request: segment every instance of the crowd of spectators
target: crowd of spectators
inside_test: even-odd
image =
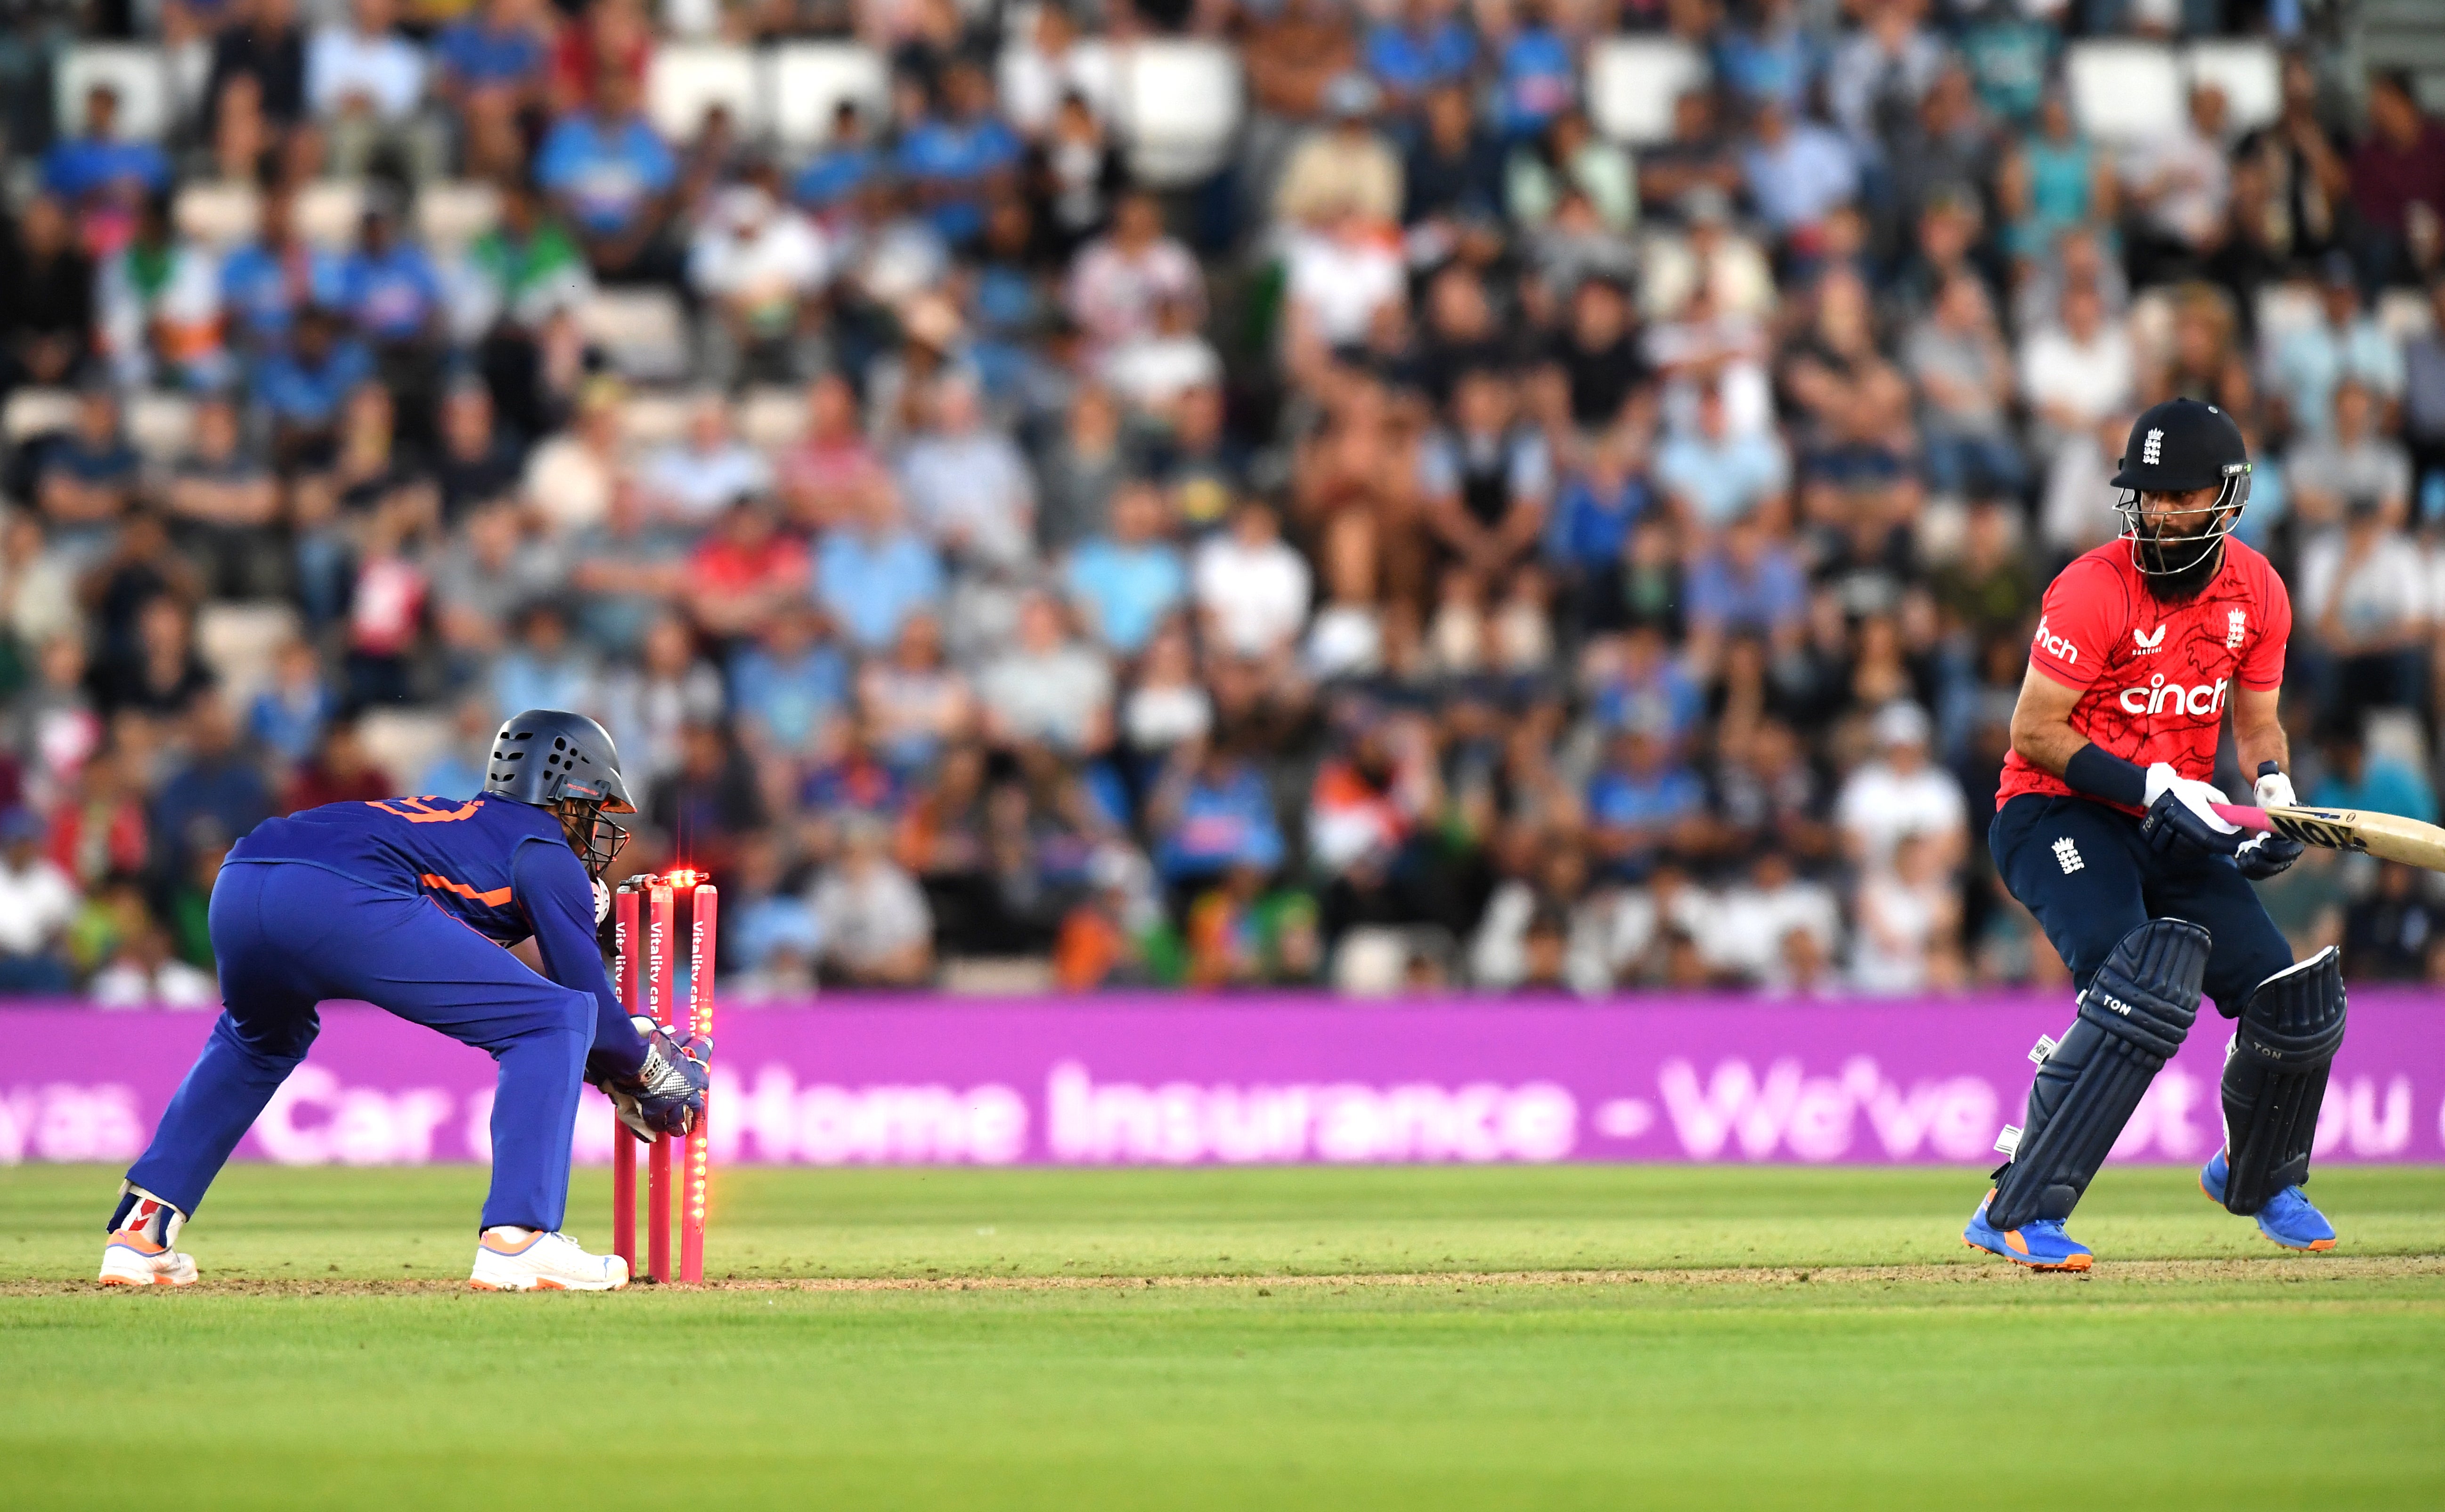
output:
[[[161,0],[158,40],[210,63],[159,142],[122,134],[111,88],[73,103],[83,127],[11,159],[0,295],[11,421],[0,544],[0,990],[211,1002],[206,899],[229,844],[264,816],[327,801],[475,791],[495,723],[527,705],[585,710],[611,730],[644,813],[624,867],[686,859],[724,887],[722,962],[747,993],[934,983],[1602,992],[1651,986],[1892,995],[2062,978],[2043,937],[1993,883],[1983,841],[2040,594],[2057,566],[2117,530],[2107,480],[2138,407],[2187,393],[2239,418],[2259,462],[2242,536],[2275,556],[2297,602],[2286,708],[2304,795],[2429,817],[2445,605],[2445,135],[2402,75],[2346,72],[2323,8],[2185,0],[1118,0],[1002,8],[933,0],[590,1]],[[669,33],[857,38],[888,60],[888,107],[843,106],[825,144],[793,158],[717,111],[673,140],[640,104]],[[2280,109],[2242,130],[2209,83],[2161,140],[2092,140],[2062,85],[2066,36],[2250,31],[2281,50]],[[1135,178],[1111,75],[1116,48],[1183,31],[1233,48],[1248,108],[1221,172],[1189,184]],[[2267,893],[2300,945],[2344,938],[2357,975],[2445,979],[2445,931],[2421,878],[2312,856]],[[1581,99],[1591,47],[1623,30],[1681,38],[1708,61],[1655,143],[1609,140]],[[603,311],[677,310],[678,366],[644,372]],[[187,207],[231,189],[259,220],[225,246]],[[475,190],[481,229],[445,244],[427,206]],[[357,191],[340,235],[304,224],[331,183]],[[228,625],[282,627],[242,668]]]

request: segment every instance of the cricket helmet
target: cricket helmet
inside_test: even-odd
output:
[[[2237,522],[2249,495],[2252,467],[2239,427],[2220,406],[2187,398],[2175,398],[2148,408],[2135,421],[2112,486],[2122,491],[2116,507],[2123,524],[2121,538],[2131,543],[2134,563],[2144,575],[2173,578],[2194,570],[2215,554]],[[2142,504],[2144,495],[2187,493],[2207,488],[2218,490],[2212,502],[2198,508],[2157,513],[2152,524]],[[2204,519],[2204,530],[2167,531],[2168,525],[2186,525]]]

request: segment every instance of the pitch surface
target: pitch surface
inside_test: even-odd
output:
[[[2445,1493],[2445,1169],[2326,1170],[2314,1186],[2344,1234],[2336,1255],[2287,1257],[2204,1201],[2182,1171],[2109,1170],[2075,1227],[2102,1256],[2089,1278],[2036,1277],[1977,1262],[1953,1238],[1976,1191],[1974,1174],[1637,1167],[1108,1172],[731,1171],[719,1184],[706,1290],[510,1297],[463,1291],[482,1172],[233,1168],[187,1236],[208,1282],[185,1293],[105,1293],[89,1282],[115,1174],[93,1169],[0,1169],[0,1461],[28,1506],[122,1505],[137,1483],[191,1506],[492,1505],[550,1502],[1003,1508],[1916,1506],[2040,1499],[2092,1506],[2437,1506]],[[581,1172],[572,1230],[599,1245],[606,1228],[602,1172]],[[2015,1472],[2014,1438],[2043,1445],[2043,1476]]]

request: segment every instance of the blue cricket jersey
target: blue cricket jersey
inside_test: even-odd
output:
[[[262,822],[235,844],[225,860],[228,865],[290,863],[314,867],[384,893],[422,898],[504,947],[533,937],[551,980],[593,995],[598,1005],[594,1047],[631,1070],[642,1061],[643,1045],[612,992],[597,943],[593,885],[551,810],[484,795],[462,801],[429,795],[329,804]]]

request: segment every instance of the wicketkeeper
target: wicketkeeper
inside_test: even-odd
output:
[[[608,1290],[629,1279],[624,1260],[589,1254],[561,1231],[581,1083],[594,1080],[639,1135],[685,1134],[703,1107],[711,1041],[671,1036],[624,1012],[606,975],[595,933],[609,902],[602,876],[627,838],[614,815],[635,813],[609,737],[595,721],[569,712],[531,709],[504,722],[495,739],[484,793],[466,802],[427,796],[327,805],[260,824],[231,850],[213,891],[208,921],[226,1010],[122,1185],[100,1272],[104,1284],[190,1284],[198,1271],[175,1241],[231,1152],[317,1036],[319,1001],[360,999],[490,1053],[498,1065],[491,1119],[493,1169],[472,1279],[477,1288]],[[549,976],[532,971],[504,947],[533,937]]]
[[[2246,835],[2212,810],[2225,795],[2210,785],[2221,719],[2230,708],[2238,754],[2261,806],[2295,803],[2277,711],[2292,614],[2286,587],[2263,555],[2230,535],[2249,496],[2250,464],[2235,423],[2215,406],[2180,398],[2153,407],[2136,420],[2117,477],[2122,535],[2070,563],[2047,589],[2011,729],[1990,846],[2005,886],[2034,914],[2075,978],[2079,1016],[2043,1058],[2011,1157],[1963,1235],[1967,1243],[2036,1269],[2087,1269],[2092,1253],[2064,1233],[2067,1220],[2154,1076],[2189,1034],[2203,989],[2236,1025],[2221,1085],[2227,1141],[2200,1173],[2206,1193],[2290,1249],[2330,1249],[2335,1231],[2303,1193],[2328,1069],[2344,1032],[2345,995],[2334,948],[2299,964],[2249,886],[2292,865],[2302,846],[2269,834]]]

